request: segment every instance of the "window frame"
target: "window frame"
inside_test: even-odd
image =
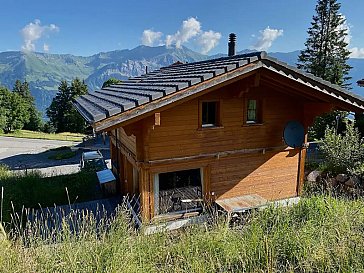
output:
[[[212,99],[210,100],[201,100],[199,103],[199,128],[202,129],[214,128],[218,128],[222,127],[221,120],[221,100],[217,99]],[[216,103],[215,116],[215,123],[208,123],[204,124],[203,121],[203,112],[204,104],[207,103]]]
[[[262,100],[254,97],[250,97],[252,98],[246,98],[244,105],[244,125],[259,125],[263,124],[263,119],[262,121],[263,113],[262,115],[263,105]],[[255,112],[255,116],[256,116],[255,120],[249,120],[248,117],[249,107],[249,103],[250,101],[254,101],[256,102],[255,105],[256,107]]]
[[[192,209],[185,211],[186,210],[180,211],[176,211],[168,213],[161,213],[159,210],[159,204],[160,206],[159,199],[159,191],[160,193],[159,186],[159,182],[160,184],[159,178],[159,174],[166,173],[165,171],[161,172],[158,172],[154,173],[153,182],[153,208],[152,206],[153,212],[153,218],[157,218],[159,216],[167,215],[167,214],[191,212],[195,210],[196,209]],[[204,169],[205,167],[200,166],[196,168],[187,168],[177,169],[171,172],[173,172],[184,171],[194,169],[199,169],[200,171],[201,192],[202,199],[204,199],[205,193],[206,187],[205,189],[206,184],[204,174]],[[205,203],[205,200],[202,202]]]

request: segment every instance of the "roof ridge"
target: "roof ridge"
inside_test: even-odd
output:
[[[234,55],[232,56],[228,56],[211,59],[200,61],[188,63],[180,64],[172,66],[168,66],[162,67],[155,71],[159,71],[168,68],[178,68],[189,65],[193,64],[194,65],[207,63],[211,62],[222,61],[235,60],[233,59],[245,58],[258,57],[258,59],[263,59],[267,57],[267,52],[265,51],[257,51],[248,53]]]

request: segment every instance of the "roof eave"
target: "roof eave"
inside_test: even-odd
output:
[[[181,103],[189,99],[193,99],[195,94],[199,94],[203,91],[209,92],[225,84],[229,84],[251,75],[250,73],[262,67],[262,63],[260,60],[240,68],[223,74],[216,77],[171,94],[170,95],[148,103],[119,114],[94,123],[94,127],[96,131],[104,131],[114,127],[126,125],[125,123],[137,118],[139,119],[147,115],[157,111],[179,101]]]

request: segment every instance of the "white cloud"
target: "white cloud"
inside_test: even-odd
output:
[[[153,46],[161,43],[161,40],[160,40],[163,34],[162,32],[155,32],[150,29],[146,29],[145,31],[144,29],[141,40],[143,45],[149,46]]]
[[[210,31],[203,32],[198,38],[198,44],[202,47],[201,51],[203,54],[207,54],[210,50],[217,46],[218,43],[221,38],[221,33],[210,30]]]
[[[49,45],[45,43],[43,45],[43,51],[45,52],[49,52]]]
[[[346,30],[346,34],[347,34],[344,39],[344,41],[348,44],[348,48],[351,53],[350,56],[350,58],[364,58],[364,48],[355,47],[349,48],[350,45],[352,40],[352,36],[351,31],[352,25],[347,22],[345,15],[341,14],[341,15],[344,20],[343,24],[338,27],[338,30]]]
[[[206,31],[202,31],[201,27],[201,23],[195,18],[191,17],[183,21],[181,27],[174,34],[170,34],[166,35],[164,40],[167,47],[174,45],[178,48],[181,48],[183,44],[190,42],[192,38],[194,43],[201,47],[201,53],[206,54],[216,46],[221,38],[221,33],[212,30]],[[143,33],[141,39],[143,45],[153,46],[157,45],[161,45],[164,34],[161,32],[156,32],[150,29],[143,30]]]
[[[41,21],[37,19],[27,25],[21,30],[21,34],[23,38],[24,42],[23,47],[22,45],[22,50],[29,51],[35,51],[35,42],[44,36],[52,32],[57,32],[59,31],[59,27],[53,24],[47,25],[41,25]]]
[[[364,58],[364,48],[361,48],[355,47],[350,49],[351,52],[350,57],[353,58]]]
[[[194,18],[190,18],[184,21],[183,22],[181,28],[175,34],[166,36],[166,45],[167,47],[173,44],[175,44],[177,48],[181,48],[182,44],[187,42],[192,38],[196,36],[200,33],[201,29],[201,25],[199,21]]]
[[[352,37],[351,32],[351,27],[352,27],[347,21],[345,15],[341,14],[340,15],[344,21],[343,20],[343,24],[339,25],[337,28],[337,30],[342,30],[346,31],[346,35],[347,34],[344,39],[345,42],[349,45],[351,42]]]
[[[271,47],[273,42],[279,37],[283,35],[283,30],[281,29],[271,29],[269,26],[263,30],[260,31],[260,35],[257,42],[255,44],[252,48],[258,50],[267,50]]]

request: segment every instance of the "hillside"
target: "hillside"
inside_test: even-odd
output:
[[[168,65],[177,61],[190,62],[208,59],[208,56],[202,55],[187,48],[167,48],[163,46],[155,47],[140,46],[130,50],[119,50],[99,53],[88,57],[75,56],[67,54],[51,54],[13,51],[0,53],[0,84],[5,86],[11,89],[16,79],[28,80],[32,94],[35,98],[38,109],[44,111],[49,105],[56,92],[61,80],[71,81],[75,77],[85,80],[90,90],[98,89],[104,81],[111,77],[122,79],[143,74],[148,66],[148,70],[153,70]]]
[[[174,47],[168,48],[164,46],[155,47],[139,46],[133,49],[118,50],[107,52],[102,52],[88,57],[76,56],[68,54],[53,54],[12,51],[0,53],[0,84],[11,89],[16,79],[25,80],[29,82],[32,94],[35,97],[37,108],[44,112],[49,105],[56,92],[61,80],[71,81],[73,78],[77,77],[84,80],[91,91],[99,88],[105,80],[111,77],[122,79],[143,74],[148,66],[149,71],[168,65],[177,61],[190,62],[225,56],[224,54],[219,54],[211,56],[203,55],[193,51],[185,47],[179,49]],[[350,59],[350,64],[353,68],[351,74],[354,83],[359,79],[364,78],[364,59]],[[284,53],[277,52],[268,54],[290,64],[295,65],[299,51]],[[362,90],[353,84],[353,92],[364,95],[364,89]],[[246,53],[250,50],[244,50],[237,53]]]

